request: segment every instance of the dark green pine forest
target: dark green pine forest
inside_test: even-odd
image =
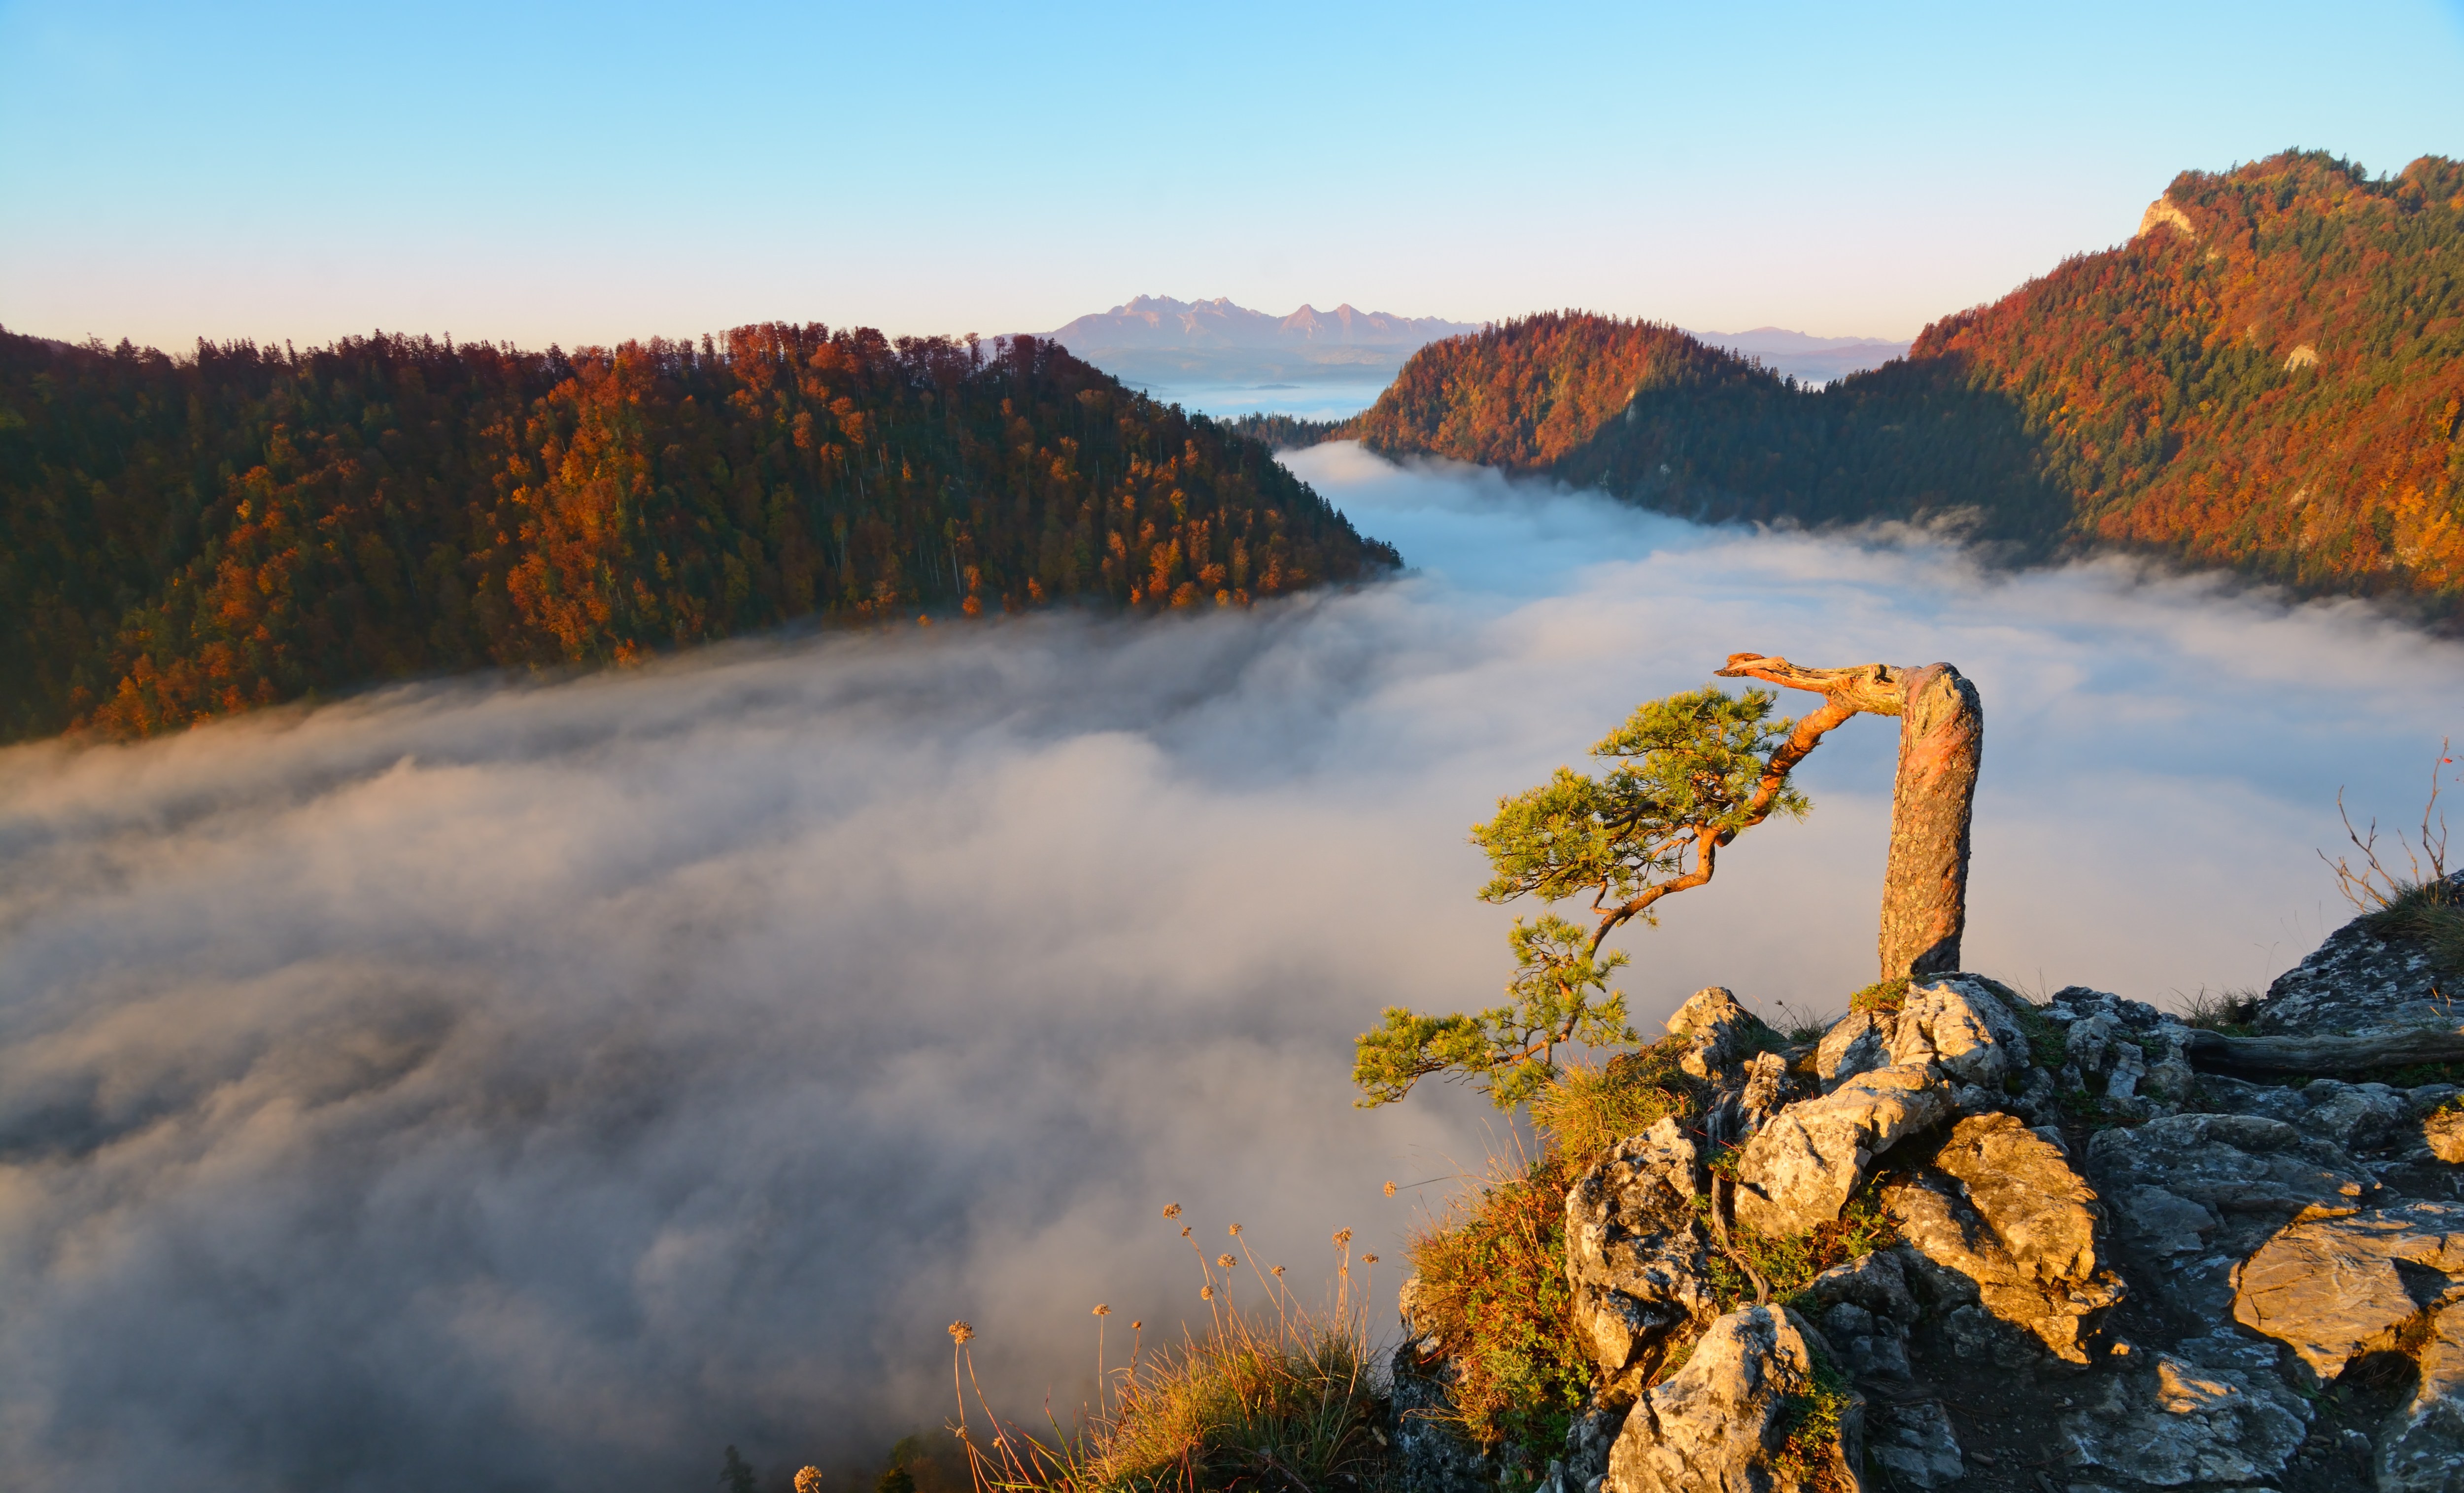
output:
[[[1083,602],[1145,610],[1223,605],[1385,572],[1400,563],[1244,435],[1133,392],[1053,344],[1027,337],[979,343],[764,323],[701,340],[537,353],[383,334],[307,351],[201,343],[191,357],[0,334],[0,740],[75,730],[129,737],[374,681],[480,668],[616,664],[804,617],[855,625]]]

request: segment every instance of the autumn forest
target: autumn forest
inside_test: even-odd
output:
[[[191,358],[0,335],[0,739],[80,729],[128,737],[370,681],[478,667],[605,664],[809,617],[857,624],[1015,611],[1074,600],[1145,610],[1219,606],[1382,572],[1399,563],[1246,437],[1133,392],[1046,340],[887,340],[872,331],[763,323],[702,340],[538,353],[385,335],[308,351],[201,344]]]

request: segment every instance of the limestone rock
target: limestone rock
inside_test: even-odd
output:
[[[1976,979],[1954,977],[1930,985],[1912,985],[1894,1023],[1889,1048],[1894,1065],[1935,1064],[1955,1083],[1998,1091],[2005,1078],[2024,1073],[2031,1061],[2026,1038],[2004,1005]]]
[[[2438,1160],[2452,1164],[2464,1163],[2464,1110],[2452,1110],[2442,1113],[2434,1113],[2423,1123],[2424,1140]]]
[[[1424,1368],[1408,1344],[1397,1348],[1392,1361],[1391,1422],[1388,1428],[1402,1484],[1419,1493],[1495,1493],[1504,1466],[1448,1430],[1450,1406],[1445,1390],[1450,1371],[1442,1366]]]
[[[1600,1369],[1605,1392],[1619,1401],[1633,1398],[1657,1370],[1679,1327],[1718,1313],[1709,1283],[1708,1243],[1693,1206],[1697,1162],[1694,1146],[1664,1117],[1652,1131],[1622,1142],[1578,1179],[1567,1196],[1567,1265],[1577,1337]]]
[[[2414,1394],[2387,1420],[2378,1439],[2377,1470],[2379,1493],[2452,1493],[2464,1486],[2464,1319],[2452,1312],[2439,1315],[2419,1353],[2420,1375]]]
[[[1848,1079],[1890,1065],[1890,1014],[1854,1010],[1824,1032],[1815,1051],[1815,1071],[1826,1092]]]
[[[1739,1119],[1738,1133],[1748,1136],[1758,1131],[1791,1098],[1787,1061],[1776,1053],[1766,1051],[1756,1054],[1746,1063],[1744,1086],[1738,1101]]]
[[[1938,1294],[1973,1303],[1995,1321],[2025,1333],[2061,1360],[2084,1364],[2083,1319],[2122,1299],[2122,1282],[2098,1257],[2093,1208],[2098,1198],[2055,1147],[2010,1116],[1996,1114],[1961,1120],[1934,1162],[1957,1188],[1928,1174],[1892,1183],[1882,1196],[1908,1246],[1936,1270],[1954,1277]],[[1990,1350],[1991,1333],[1969,1329]]]
[[[2297,1219],[2341,1216],[2360,1210],[2376,1185],[2343,1150],[2281,1121],[2256,1115],[2184,1114],[2098,1132],[2089,1145],[2086,1174],[2113,1211],[2115,1242],[2165,1280],[2167,1302],[2193,1316],[2218,1321],[2232,1310],[2233,1267],[2280,1227]]]
[[[2123,1478],[2160,1486],[2249,1481],[2277,1476],[2305,1437],[2311,1407],[2231,1340],[2211,1338],[2184,1343],[2177,1353],[2157,1353],[2149,1368],[2102,1377],[2097,1394],[2059,1422],[2070,1458],[2076,1466],[2103,1469]]]
[[[1874,1160],[1904,1137],[1937,1124],[1950,1112],[1949,1088],[1925,1065],[1894,1065],[1850,1079],[1827,1095],[1795,1103],[1779,1112],[1746,1145],[1739,1158],[1735,1211],[1738,1221],[1769,1237],[1795,1235],[1837,1218]]]
[[[1899,1248],[1880,1250],[1824,1272],[1808,1286],[1824,1335],[1856,1379],[1907,1380],[1912,1376],[1906,1350],[1907,1332],[1918,1320],[1919,1308],[1907,1283]]]
[[[2294,1223],[2277,1234],[2241,1266],[2235,1277],[2234,1317],[2245,1327],[2289,1345],[2303,1364],[2321,1380],[2334,1379],[2360,1353],[2394,1347],[2399,1330],[2433,1308],[2464,1296],[2464,1207],[2417,1203],[2348,1217]]]
[[[2425,947],[2411,940],[2386,940],[2357,918],[2332,933],[2313,953],[2273,982],[2252,1023],[2262,1034],[2312,1034],[2357,1031],[2370,1027],[2411,1022],[2441,1022],[2451,1031],[2455,1024],[2432,988],[2442,980]],[[2464,889],[2464,870],[2450,879]]]
[[[1680,1058],[1680,1066],[1694,1077],[1714,1081],[1731,1071],[1747,1051],[1747,1036],[1761,1023],[1742,1007],[1728,989],[1715,986],[1699,991],[1667,1019],[1666,1027],[1670,1036],[1690,1039],[1690,1049]]]
[[[1781,1306],[1756,1306],[1721,1316],[1708,1327],[1683,1369],[1649,1391],[1628,1415],[1611,1455],[1602,1493],[1801,1493],[1815,1482],[1781,1477],[1775,1461],[1791,1429],[1793,1399],[1813,1387],[1815,1340],[1811,1328]],[[1854,1485],[1861,1450],[1861,1403],[1852,1401],[1832,1452],[1837,1462],[1829,1472]]]
[[[1872,1417],[1874,1422],[1867,1442],[1869,1458],[1883,1467],[1895,1487],[1928,1489],[1954,1485],[1967,1472],[1959,1444],[1943,1406],[1935,1400],[1881,1406]]]

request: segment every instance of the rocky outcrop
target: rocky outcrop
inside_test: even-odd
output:
[[[2278,1228],[2298,1220],[2359,1212],[2377,1183],[2342,1148],[2304,1133],[2288,1123],[2256,1115],[2189,1113],[2097,1132],[2088,1149],[2087,1175],[2114,1214],[2117,1244],[2165,1284],[2165,1294],[2180,1310],[2211,1321],[2228,1315],[2233,1295],[2232,1269]]]
[[[2464,1485],[2464,1322],[2451,1313],[2439,1316],[2417,1353],[2419,1378],[2412,1393],[2379,1430],[2376,1467],[2379,1493],[2451,1493]]]
[[[1667,1034],[1690,1043],[1680,1059],[1680,1067],[1696,1078],[1716,1081],[1731,1073],[1749,1052],[1749,1038],[1765,1025],[1743,1007],[1727,988],[1715,986],[1700,991],[1686,1000],[1666,1021]]]
[[[1881,1406],[1871,1414],[1866,1444],[1868,1459],[1881,1468],[1894,1487],[1927,1490],[1956,1485],[1968,1473],[1958,1440],[1943,1404],[1933,1400]]]
[[[1709,1282],[1708,1242],[1692,1202],[1699,1186],[1696,1149],[1671,1119],[1663,1119],[1647,1133],[1623,1142],[1574,1183],[1567,1197],[1568,1275],[1574,1298],[1573,1316],[1577,1339],[1599,1370],[1604,1394],[1619,1402],[1630,1401],[1641,1390],[1686,1329],[1719,1311]]]
[[[2261,1034],[2304,1035],[2358,1032],[2373,1028],[2415,1024],[2441,1025],[2451,1030],[2458,1023],[2440,989],[2441,976],[2427,948],[2415,941],[2385,937],[2358,917],[2327,936],[2319,948],[2273,982],[2251,1023]],[[2460,889],[2464,889],[2464,870],[2449,878]]]
[[[1954,976],[1930,985],[1912,985],[1893,1022],[1890,1043],[1891,1063],[1896,1065],[1934,1065],[1951,1084],[1999,1091],[2005,1080],[2024,1073],[2031,1062],[2030,1046],[2015,1021],[1998,999],[1974,978]]]
[[[2287,1344],[2300,1362],[2321,1380],[2333,1380],[2365,1352],[2395,1348],[2404,1329],[2423,1320],[2426,1314],[2464,1298],[2464,1206],[2417,1203],[2365,1214],[2295,1223],[2271,1237],[2235,1273],[2234,1319],[2253,1330]]]
[[[1825,1031],[1817,1045],[1815,1061],[1815,1075],[1826,1092],[1848,1079],[1891,1064],[1889,1014],[1860,1010],[1851,1012]]]
[[[2147,1368],[2106,1376],[2092,1398],[2059,1421],[2074,1466],[2108,1471],[2119,1478],[2167,1488],[2192,1482],[2230,1484],[2275,1478],[2303,1440],[2313,1411],[2275,1375],[2271,1353],[2228,1335],[2190,1340],[2173,1353],[2158,1353]]]
[[[1907,1349],[1909,1334],[1920,1319],[1920,1308],[1908,1284],[1901,1249],[1882,1249],[1831,1269],[1816,1278],[1809,1289],[1822,1330],[1844,1365],[1859,1380],[1908,1380],[1912,1376]]]
[[[1882,1197],[1909,1247],[1937,1276],[1937,1290],[2032,1338],[2059,1360],[2085,1364],[2084,1320],[2121,1300],[2122,1282],[2099,1261],[2094,1193],[2070,1166],[2060,1149],[2009,1116],[1997,1114],[1962,1119],[1933,1160],[1933,1170],[1886,1186]]]
[[[1903,1139],[1938,1124],[1951,1112],[1950,1089],[1929,1065],[1894,1065],[1850,1079],[1826,1095],[1793,1104],[1779,1113],[1746,1144],[1738,1162],[1734,1211],[1739,1223],[1771,1237],[1800,1234],[1836,1218],[1863,1180],[1872,1162]]]
[[[1628,1415],[1612,1451],[1602,1493],[1799,1493],[1838,1478],[1854,1487],[1861,1454],[1861,1400],[1851,1398],[1835,1432],[1816,1446],[1789,1448],[1790,1436],[1802,1422],[1802,1406],[1815,1389],[1816,1336],[1810,1326],[1781,1306],[1756,1306],[1724,1315],[1710,1324],[1682,1370],[1650,1390]],[[1798,1454],[1794,1468],[1782,1456],[1792,1448]]]

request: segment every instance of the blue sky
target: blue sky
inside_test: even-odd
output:
[[[1042,329],[1141,293],[1217,296],[1280,313],[1303,301],[1473,319],[1569,304],[1729,330],[1759,323],[1903,338],[1938,314],[1995,296],[2066,254],[2120,241],[2176,170],[2222,167],[2293,144],[2331,149],[2390,171],[2420,153],[2464,155],[2464,3],[1992,6],[1415,6],[153,5],[0,3],[0,321],[13,330],[185,346],[196,337],[315,340],[379,327],[567,345],[781,318],[948,332]]]

